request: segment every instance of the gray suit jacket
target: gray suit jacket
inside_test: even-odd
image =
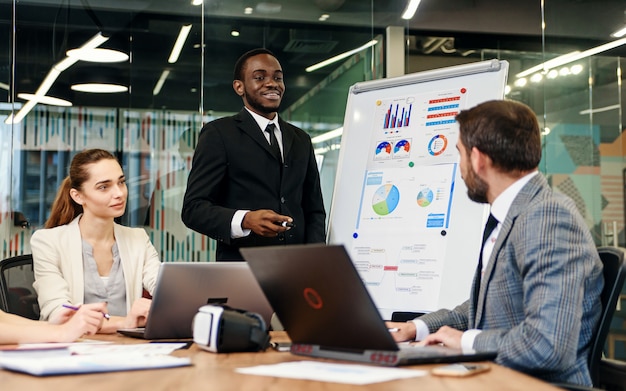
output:
[[[543,176],[539,173],[524,186],[514,201],[502,225],[482,280],[476,309],[473,297],[452,310],[440,310],[421,317],[432,333],[445,324],[461,330],[478,329],[483,331],[474,339],[474,349],[478,351],[497,350],[497,363],[549,381],[591,385],[587,362],[591,340],[601,311],[600,295],[603,286],[602,265],[590,233],[572,200],[559,193],[554,193]]]

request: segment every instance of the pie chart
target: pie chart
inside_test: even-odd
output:
[[[420,191],[417,195],[417,204],[421,207],[425,207],[431,204],[433,200],[433,193],[431,189],[425,188]]]
[[[390,184],[385,184],[377,189],[373,196],[372,202],[372,206],[375,213],[381,216],[387,215],[391,213],[395,210],[398,205],[399,200],[400,196],[398,188],[394,185]]]

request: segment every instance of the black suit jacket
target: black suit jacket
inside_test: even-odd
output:
[[[316,161],[309,135],[302,130],[280,119],[279,124],[282,134],[284,162],[281,175],[281,164],[272,153],[269,145],[257,123],[248,111],[244,109],[236,115],[215,120],[205,125],[200,133],[185,194],[181,216],[187,227],[217,240],[216,259],[221,260],[241,260],[238,247],[325,242],[325,213]],[[274,238],[261,237],[253,233],[243,238],[231,239],[231,221],[236,210],[252,210],[270,209],[293,218],[295,227]]]

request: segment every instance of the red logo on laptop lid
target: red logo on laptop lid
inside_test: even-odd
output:
[[[314,309],[321,309],[323,306],[323,302],[321,297],[317,291],[312,288],[308,287],[303,290],[303,295],[307,303]]]

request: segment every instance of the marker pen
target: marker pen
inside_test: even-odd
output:
[[[61,305],[65,308],[67,308],[75,311],[79,310],[80,307],[79,306],[75,306],[67,304],[66,304]],[[103,313],[103,317],[108,320],[110,319],[110,315],[107,313]]]

